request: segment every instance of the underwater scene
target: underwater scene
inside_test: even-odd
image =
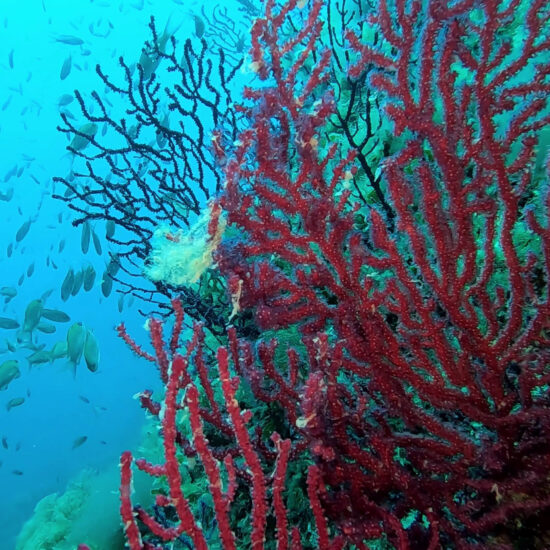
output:
[[[537,0],[2,0],[0,8],[0,480],[0,550],[471,550],[548,550],[550,539],[550,2]]]

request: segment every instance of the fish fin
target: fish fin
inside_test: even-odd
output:
[[[77,363],[69,359],[66,364],[67,368],[71,370],[73,374],[73,378],[76,379]]]

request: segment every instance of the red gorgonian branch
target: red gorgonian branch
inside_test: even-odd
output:
[[[214,391],[205,368],[202,325],[195,324],[193,336],[182,355],[177,351],[183,318],[181,305],[175,299],[172,303],[176,317],[169,345],[164,341],[161,321],[153,320],[148,324],[161,376],[166,363],[165,393],[161,407],[152,401],[150,391],[141,396],[142,405],[161,421],[164,463],[154,464],[144,459],[135,460],[129,451],[122,454],[121,461],[120,510],[127,542],[132,550],[161,548],[142,538],[142,530],[146,527],[147,539],[151,535],[163,541],[173,541],[184,535],[189,537],[194,549],[208,549],[205,531],[208,527],[200,524],[194,516],[190,502],[184,493],[180,464],[184,456],[197,458],[203,466],[213,503],[215,519],[221,547],[225,550],[239,548],[230,518],[230,510],[239,480],[250,485],[251,515],[250,549],[259,550],[265,549],[266,535],[266,523],[269,513],[267,489],[272,486],[273,515],[276,525],[277,548],[288,548],[288,521],[283,496],[286,472],[292,443],[273,432],[270,437],[275,446],[276,459],[272,476],[264,473],[263,455],[255,438],[250,436],[247,425],[252,415],[250,411],[242,410],[236,398],[239,382],[238,377],[232,377],[229,370],[230,354],[225,347],[218,348],[216,361],[225,412],[222,417],[221,406],[213,401]],[[168,525],[159,520],[164,514],[152,514],[132,503],[132,464],[150,476],[166,480],[167,494],[162,492],[156,495],[155,507],[171,511],[169,516],[177,518]],[[319,547],[323,550],[336,550],[341,548],[340,538],[330,540],[323,527],[326,521],[319,507],[314,512],[314,518],[325,538]],[[211,445],[204,432],[207,422],[235,442],[233,447]],[[178,412],[184,409],[189,412],[190,441],[186,440],[178,428]],[[210,408],[202,407],[199,389],[188,372],[191,362],[202,372],[197,376]],[[118,329],[121,336],[138,355],[149,359],[149,355],[133,342],[122,325]],[[301,549],[300,533],[293,527],[291,534],[292,549]],[[234,331],[230,335],[231,347],[235,350],[237,344]],[[310,491],[317,491],[317,477],[311,482]],[[239,363],[239,355],[232,354],[232,360]],[[317,475],[317,468],[312,466],[312,477]],[[222,486],[224,477],[227,481],[225,490]]]
[[[234,494],[233,481],[222,491],[222,462],[230,479],[246,479],[252,488],[251,543],[257,549],[264,543],[267,487],[271,487],[280,548],[289,543],[282,487],[287,464],[308,455],[313,462],[307,476],[308,497],[320,548],[366,547],[370,540],[381,537],[399,549],[548,547],[550,494],[547,466],[550,456],[550,290],[550,240],[548,172],[540,158],[541,131],[549,122],[550,60],[549,13],[545,2],[495,1],[379,0],[375,14],[348,31],[348,79],[362,79],[374,90],[403,146],[380,163],[381,189],[395,216],[395,227],[387,227],[381,203],[355,204],[350,182],[360,182],[361,172],[354,153],[325,130],[335,106],[331,86],[331,53],[321,48],[325,2],[290,0],[281,7],[267,0],[264,14],[252,28],[252,64],[263,84],[246,92],[247,103],[238,109],[250,122],[225,165],[226,183],[219,201],[235,238],[223,240],[215,255],[232,297],[233,315],[249,314],[260,334],[257,342],[237,338],[235,329],[228,330],[228,345],[218,351],[217,362],[224,402],[217,404],[201,353],[203,336],[198,326],[185,354],[162,341],[160,326],[153,323],[151,333],[166,394],[161,408],[145,394],[141,403],[162,419],[165,465],[136,461],[137,467],[168,480],[169,494],[156,499],[159,506],[176,508],[179,524],[166,528],[140,509],[137,516],[150,531],[167,541],[187,532],[198,549],[205,541],[181,494],[177,449],[200,458],[211,486],[217,520],[227,549],[235,543],[225,514]],[[290,437],[273,436],[274,451],[246,431],[248,415],[234,398],[237,384],[229,375],[230,362],[241,383],[249,385],[257,401],[280,406]],[[123,455],[122,514],[131,548],[143,548],[129,498],[130,455]],[[193,438],[186,442],[174,422],[182,392],[189,411]],[[228,451],[207,443],[200,429],[206,422],[232,441]],[[200,385],[187,372],[192,356],[198,372]],[[292,549],[299,545],[300,533],[292,529]],[[301,338],[289,344],[287,336],[294,328]],[[276,478],[267,480],[264,467],[273,466]]]
[[[393,3],[381,0],[373,17],[347,33],[350,46],[348,78],[358,79],[369,70],[367,84],[377,91],[403,147],[380,164],[385,192],[395,214],[396,230],[387,228],[380,205],[355,206],[347,184],[358,172],[352,152],[326,139],[323,133],[332,105],[326,52],[316,50],[315,34],[324,2],[314,1],[292,43],[284,33],[283,18],[297,16],[291,1],[275,15],[273,2],[266,2],[266,17],[254,27],[254,61],[266,87],[248,91],[251,126],[242,136],[235,158],[226,167],[227,183],[221,200],[229,225],[240,228],[243,239],[224,243],[217,257],[224,276],[240,284],[239,307],[252,312],[259,329],[274,331],[296,326],[302,335],[300,409],[296,425],[304,430],[326,486],[320,497],[329,519],[356,544],[384,534],[399,548],[510,546],[519,539],[542,548],[549,534],[536,527],[550,518],[550,489],[546,465],[550,456],[549,360],[550,300],[550,241],[548,176],[537,150],[540,132],[549,122],[550,60],[549,13],[545,2],[450,2],[413,0]],[[284,392],[275,374],[256,366],[255,393],[262,400],[263,385]],[[307,55],[316,57],[315,67],[304,76]],[[297,414],[294,407],[284,406],[290,419]],[[292,47],[299,42],[301,51],[292,58]],[[357,224],[359,214],[366,222],[366,230]]]

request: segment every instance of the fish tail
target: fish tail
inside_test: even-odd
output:
[[[67,362],[67,368],[71,369],[73,374],[73,379],[76,379],[77,363],[78,362],[69,359]]]

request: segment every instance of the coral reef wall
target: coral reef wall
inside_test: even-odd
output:
[[[543,130],[550,120],[550,14],[546,1],[384,1],[374,3],[289,0],[282,5],[266,0],[264,14],[253,23],[250,67],[259,77],[236,110],[248,121],[224,167],[225,183],[211,210],[223,211],[228,229],[212,249],[233,307],[222,344],[214,353],[206,344],[203,325],[196,324],[192,341],[180,348],[181,304],[174,300],[175,320],[170,341],[165,343],[159,319],[149,324],[154,354],[141,350],[121,326],[119,331],[136,352],[157,365],[167,390],[161,404],[143,392],[141,404],[160,421],[164,443],[164,463],[134,462],[160,482],[155,509],[133,508],[130,489],[133,458],[128,452],[122,459],[121,511],[130,548],[165,548],[166,540],[196,548],[302,548],[454,548],[545,548],[549,546],[550,488],[546,466],[550,457],[549,346],[550,312],[550,245],[548,159]],[[184,476],[201,476],[208,486],[208,502],[189,491]],[[210,219],[210,236],[219,235],[219,212]]]

